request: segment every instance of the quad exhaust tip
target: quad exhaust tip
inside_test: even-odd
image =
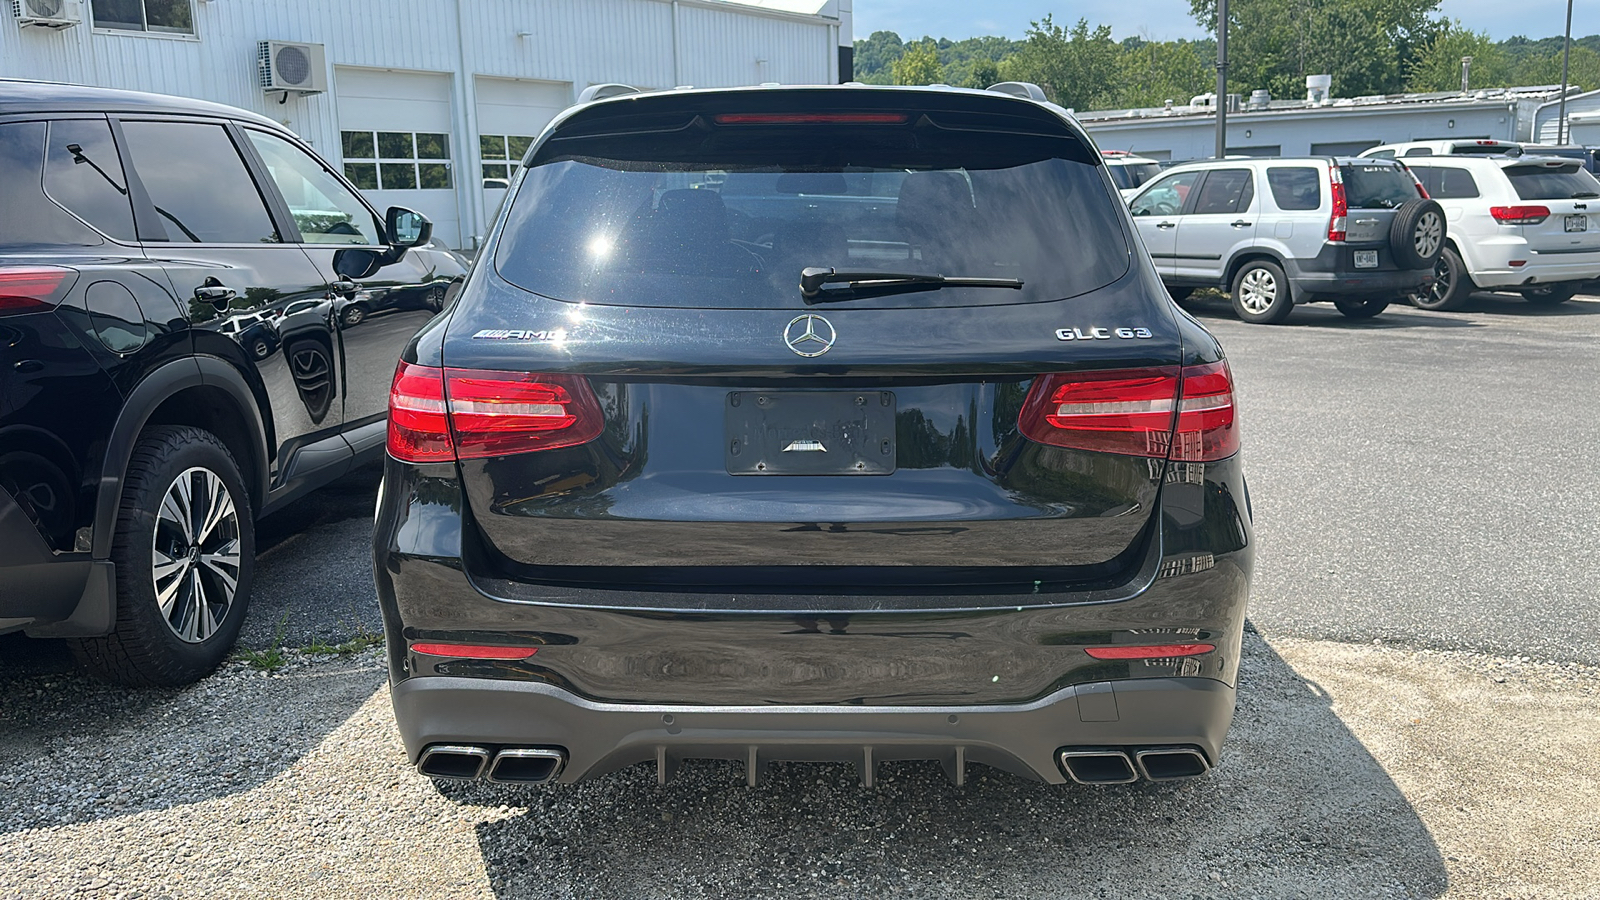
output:
[[[1152,781],[1165,781],[1198,777],[1208,773],[1210,766],[1203,754],[1193,748],[1161,748],[1137,751],[1134,757],[1143,776]]]
[[[438,745],[425,748],[418,761],[417,768],[424,775],[435,778],[468,781],[475,780],[481,776],[490,758],[490,752],[481,747],[460,745]]]
[[[1128,784],[1143,779],[1157,782],[1195,778],[1206,774],[1211,768],[1203,752],[1191,747],[1156,747],[1129,752],[1107,748],[1086,748],[1066,749],[1059,751],[1059,761],[1066,774],[1076,783],[1089,785]]]
[[[1061,764],[1071,779],[1080,784],[1123,784],[1137,781],[1139,776],[1127,755],[1121,751],[1109,750],[1063,750],[1060,754]]]
[[[544,784],[555,780],[562,771],[565,761],[565,753],[559,750],[530,748],[518,749],[501,750],[494,758],[488,772],[488,780],[498,783],[529,784]]]

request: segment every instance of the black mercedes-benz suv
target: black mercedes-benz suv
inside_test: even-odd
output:
[[[515,782],[574,781],[649,762],[664,781],[689,758],[742,760],[752,784],[769,760],[852,761],[870,785],[879,760],[937,759],[958,784],[975,762],[1053,782],[1111,783],[1199,776],[1216,763],[1232,714],[1254,547],[1230,371],[1217,340],[1170,301],[1090,138],[1032,85],[1006,84],[990,90],[776,87],[629,94],[577,105],[553,121],[522,163],[490,239],[453,307],[418,334],[396,368],[374,550],[397,719],[410,758],[426,776]]]
[[[0,630],[71,639],[78,658],[101,677],[132,684],[181,684],[208,673],[230,650],[245,616],[252,574],[253,521],[383,451],[386,390],[396,357],[466,270],[453,254],[429,244],[430,224],[415,212],[392,207],[383,218],[284,127],[244,110],[172,97],[36,82],[0,81]]]

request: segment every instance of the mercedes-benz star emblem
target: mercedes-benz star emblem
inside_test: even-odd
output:
[[[830,350],[836,339],[836,331],[829,321],[820,315],[804,314],[793,318],[784,329],[784,341],[794,353],[807,358],[820,356]]]

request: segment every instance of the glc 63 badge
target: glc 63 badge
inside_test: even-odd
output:
[[[1153,337],[1151,330],[1143,327],[1123,327],[1109,328],[1096,326],[1088,328],[1063,328],[1055,331],[1055,337],[1061,341],[1105,340],[1118,339],[1148,339]]]

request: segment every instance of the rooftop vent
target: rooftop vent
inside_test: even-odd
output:
[[[1271,101],[1271,96],[1269,91],[1264,89],[1253,90],[1248,101],[1247,108],[1251,110],[1265,110],[1269,109]]]
[[[1306,76],[1307,104],[1311,106],[1327,105],[1331,99],[1331,75],[1322,74]]]

